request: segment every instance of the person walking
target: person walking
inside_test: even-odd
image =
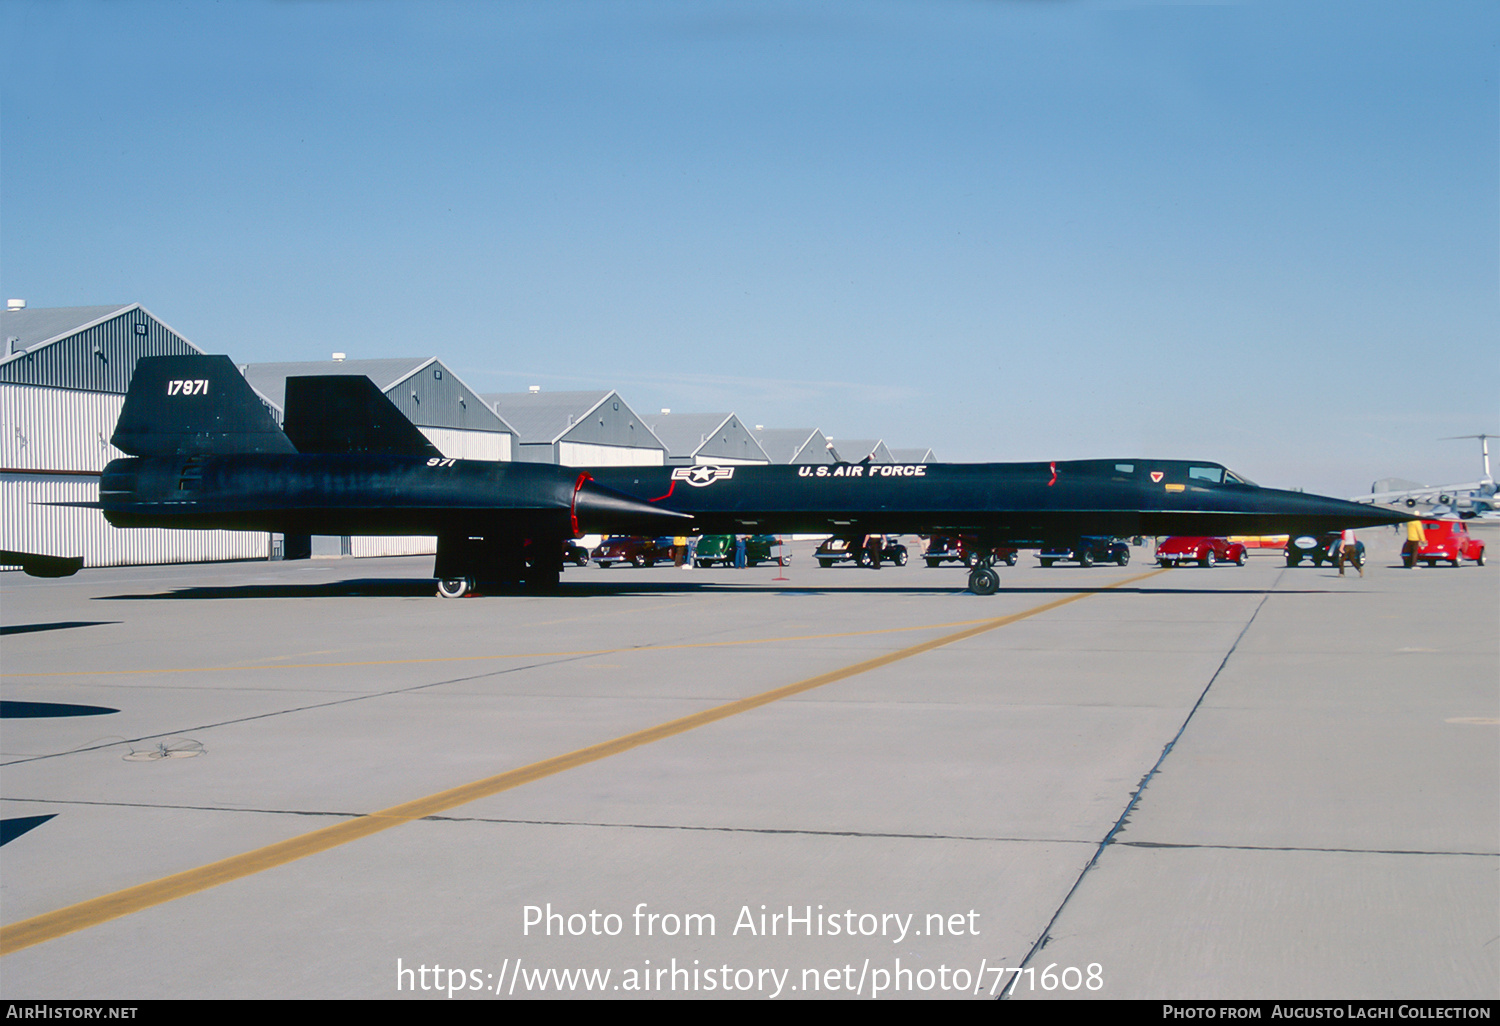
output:
[[[742,569],[746,567],[746,537],[743,535],[735,535],[735,546],[734,565],[736,569]]]
[[[1351,562],[1363,577],[1363,567],[1355,531],[1351,529],[1343,531],[1338,560],[1338,571],[1340,576],[1345,576],[1345,565]]]
[[[1415,568],[1422,547],[1425,543],[1425,533],[1421,519],[1414,519],[1407,522],[1407,541],[1403,547],[1402,554],[1404,566],[1409,569]]]

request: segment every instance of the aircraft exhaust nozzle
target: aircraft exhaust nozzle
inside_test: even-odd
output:
[[[653,505],[643,500],[597,484],[589,474],[581,474],[574,490],[572,509],[574,534],[615,533],[656,535],[682,528],[693,519],[691,515]]]

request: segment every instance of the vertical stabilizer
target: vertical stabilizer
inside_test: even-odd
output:
[[[199,455],[260,453],[293,453],[297,450],[273,420],[272,415],[226,355],[186,355],[145,357],[138,360],[111,443],[132,456]]]
[[[371,380],[364,375],[288,377],[286,381],[284,430],[299,452],[324,454],[353,453],[439,457],[444,456]]]

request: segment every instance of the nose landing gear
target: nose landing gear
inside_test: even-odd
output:
[[[979,566],[970,571],[968,583],[968,590],[977,595],[991,595],[998,591],[999,585],[999,577],[995,570],[988,566]]]
[[[996,561],[992,545],[987,541],[983,541],[979,550],[983,553],[975,561],[968,577],[968,590],[975,595],[991,595],[997,593],[999,586],[999,575],[994,568]]]

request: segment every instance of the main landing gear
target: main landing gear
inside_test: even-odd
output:
[[[481,588],[487,592],[511,589],[519,585],[532,592],[549,592],[557,589],[563,565],[563,538],[546,536],[518,538],[497,532],[487,537],[468,535],[439,536],[434,576],[438,579],[437,596],[447,599],[461,598]]]
[[[454,599],[463,597],[475,588],[475,579],[465,577],[438,580],[438,595],[443,598]]]

